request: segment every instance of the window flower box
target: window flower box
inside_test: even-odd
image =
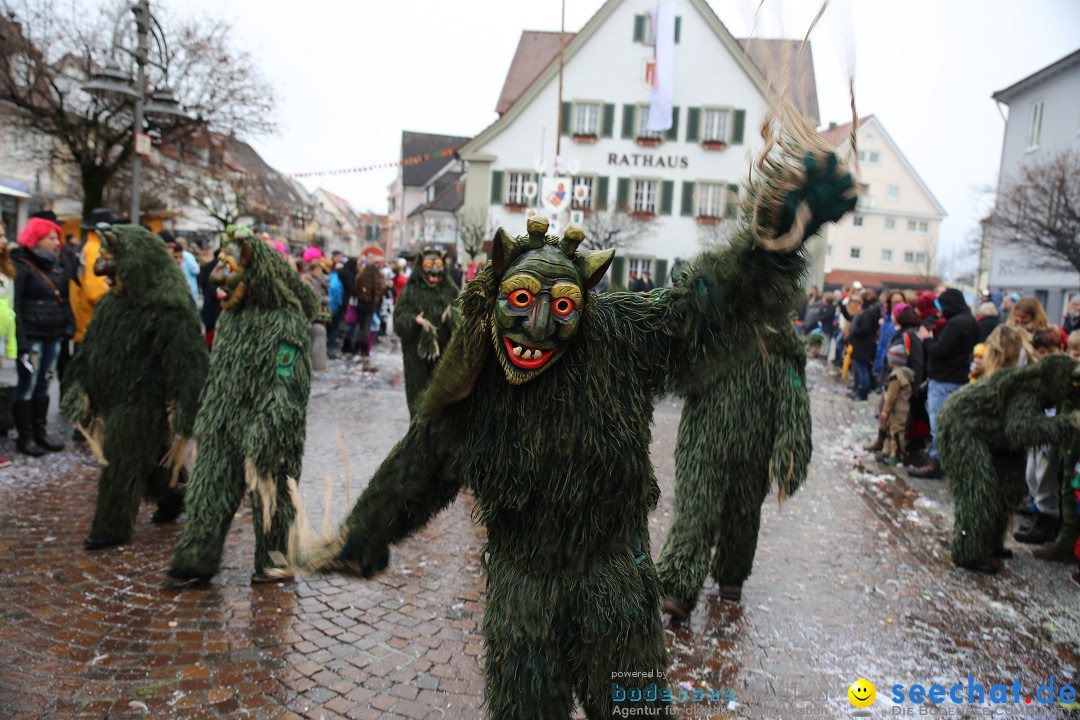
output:
[[[655,217],[655,213],[648,211],[631,211],[631,216],[634,220],[643,221],[652,221]]]
[[[707,150],[714,150],[721,151],[726,149],[728,145],[725,141],[719,140],[706,140],[702,142],[702,147]]]
[[[506,203],[504,206],[507,211],[510,212],[520,213],[525,211],[527,206],[525,204],[513,203]]]
[[[574,142],[585,144],[591,144],[597,142],[598,137],[595,133],[589,134],[578,134],[576,133],[571,136]]]
[[[647,147],[655,147],[661,145],[663,139],[659,137],[637,137],[635,141],[638,146]]]
[[[708,225],[714,225],[722,223],[725,218],[718,216],[700,215],[696,217],[697,224]]]

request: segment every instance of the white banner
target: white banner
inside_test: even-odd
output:
[[[653,25],[655,33],[656,68],[647,125],[649,131],[665,131],[670,129],[673,123],[673,101],[675,38],[675,18],[674,1],[668,0],[652,12]]]
[[[571,202],[570,177],[556,177],[544,176],[541,183],[541,201],[543,208],[552,214],[560,212],[569,207]]]

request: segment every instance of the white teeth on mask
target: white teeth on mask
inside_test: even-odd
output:
[[[522,347],[520,346],[515,346],[513,350],[513,354],[517,357],[521,357],[522,353]]]
[[[532,350],[526,349],[522,355],[523,359],[529,360],[532,359]]]

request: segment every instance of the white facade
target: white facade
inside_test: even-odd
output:
[[[1001,168],[999,174],[999,192],[1025,163],[1044,161],[1055,153],[1067,148],[1080,149],[1080,50],[995,95],[994,99],[1007,105],[1009,112],[1003,140]],[[1064,264],[1060,272],[1037,267],[1029,250],[1001,242],[991,229],[990,288],[1006,291],[1016,291],[1037,297],[1044,306],[1052,322],[1059,322],[1069,298],[1080,290],[1080,278],[1076,271]]]
[[[666,284],[668,270],[676,258],[688,259],[701,252],[702,214],[723,218],[733,190],[747,177],[750,159],[762,144],[757,133],[768,107],[764,79],[714,13],[700,0],[673,0],[680,28],[675,49],[675,79],[673,102],[678,111],[672,140],[664,131],[657,147],[641,146],[637,139],[640,114],[647,113],[651,92],[644,79],[646,63],[654,58],[654,47],[637,40],[641,18],[657,6],[652,0],[610,0],[564,48],[562,107],[558,95],[558,59],[552,62],[501,118],[466,145],[460,153],[468,163],[464,211],[486,211],[492,223],[515,235],[524,234],[529,211],[547,216],[558,233],[571,221],[570,208],[553,213],[538,206],[543,183],[534,197],[522,200],[522,191],[553,165],[557,140],[568,175],[561,178],[570,192],[576,184],[591,184],[590,209],[613,208],[623,199],[631,211],[652,211],[649,237],[620,252],[612,269],[612,283],[625,285],[630,270],[650,270],[657,285]],[[703,141],[706,131],[722,131],[727,149],[708,149]],[[559,127],[560,107],[568,109],[570,117]],[[574,140],[574,134],[595,133],[596,138]]]
[[[859,203],[855,212],[846,216],[829,230],[825,262],[826,274],[833,270],[847,270],[874,273],[911,276],[924,280],[934,276],[940,223],[946,213],[874,115],[861,120],[857,130]],[[849,152],[850,141],[845,141],[840,147],[843,155]],[[845,137],[850,131],[850,124],[843,127]]]

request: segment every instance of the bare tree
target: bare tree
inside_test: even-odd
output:
[[[733,219],[724,219],[717,222],[702,223],[698,224],[698,236],[699,242],[705,250],[717,249],[728,245],[732,236],[737,228],[738,222]]]
[[[600,209],[592,212],[585,217],[582,226],[586,235],[585,240],[580,244],[583,250],[605,250],[613,247],[618,251],[635,245],[653,234],[653,228],[648,220],[637,219],[623,209]]]
[[[465,209],[461,230],[462,247],[472,262],[481,252],[485,241],[493,237],[495,230],[492,226],[486,209],[476,208]]]
[[[115,18],[129,12],[126,4],[116,3],[111,13],[77,0],[65,4],[55,0],[15,0],[6,5],[10,19],[0,17],[0,99],[17,110],[12,114],[23,130],[54,139],[42,161],[69,163],[77,167],[82,187],[84,217],[103,204],[106,187],[129,162],[134,151],[134,120],[131,105],[90,97],[80,86],[109,60]],[[158,10],[169,53],[162,69],[148,64],[148,88],[171,87],[188,115],[159,123],[147,117],[147,130],[157,141],[176,141],[197,128],[209,128],[225,133],[261,133],[273,130],[273,95],[250,54],[233,48],[230,38],[231,27],[223,21],[174,20]],[[114,58],[131,77],[135,77],[134,60],[123,52]],[[126,47],[134,47],[134,38],[128,37]]]
[[[1070,148],[1051,155],[1042,160],[1024,164],[1016,175],[1002,183],[990,221],[996,237],[1007,243],[1023,248],[1030,252],[1032,265],[1042,268],[1059,270],[1070,266],[1080,273],[1080,152]]]

